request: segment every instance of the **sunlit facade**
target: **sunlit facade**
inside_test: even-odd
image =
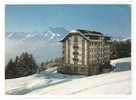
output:
[[[102,69],[107,68],[107,70],[109,65],[110,67],[110,47],[111,41],[110,37],[106,36],[105,37],[102,33],[94,31],[90,31],[78,29],[77,29],[68,33],[68,35],[62,40],[61,41],[63,45],[63,65],[58,68],[58,72],[70,74],[77,74],[90,75],[97,74],[102,72]]]

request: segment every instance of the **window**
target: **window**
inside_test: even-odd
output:
[[[83,41],[81,36],[78,36],[78,43],[81,44],[82,42]]]
[[[78,36],[76,34],[74,37],[74,42],[78,42]]]
[[[76,52],[73,52],[74,55],[78,55],[80,53]]]
[[[64,50],[63,49],[62,54],[64,54]]]
[[[77,58],[73,58],[73,61],[79,61],[79,59]]]
[[[80,47],[78,45],[74,45],[73,47],[74,49],[78,49]]]
[[[86,71],[84,70],[86,69],[82,67],[80,70],[82,72]]]

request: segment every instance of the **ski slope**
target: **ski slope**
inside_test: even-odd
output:
[[[10,79],[6,80],[5,85],[6,90],[6,94],[19,95],[23,94],[30,95],[36,95],[55,96],[81,96],[100,95],[123,95],[130,94],[131,92],[131,73],[130,68],[131,70],[131,63],[130,65],[131,60],[130,59],[132,58],[121,58],[123,59],[112,60],[111,63],[115,68],[113,72],[101,74],[99,75],[89,76],[73,75],[69,75],[61,74],[56,72],[56,68],[51,68],[46,71],[39,74],[35,74],[27,77],[25,77],[14,79]]]

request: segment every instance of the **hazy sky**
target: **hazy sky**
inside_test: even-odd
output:
[[[131,30],[131,10],[130,6],[126,5],[7,5],[6,8],[6,32],[24,32],[43,31],[47,31],[49,27],[63,27],[69,31],[76,28],[80,28],[85,29],[94,30],[102,32],[106,34],[118,36],[123,36],[121,35],[129,36],[130,38]]]

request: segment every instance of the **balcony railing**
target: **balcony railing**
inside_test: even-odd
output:
[[[79,55],[79,53],[77,52],[73,52],[74,55]]]
[[[80,47],[78,45],[74,45],[73,47],[74,49],[78,49]]]

